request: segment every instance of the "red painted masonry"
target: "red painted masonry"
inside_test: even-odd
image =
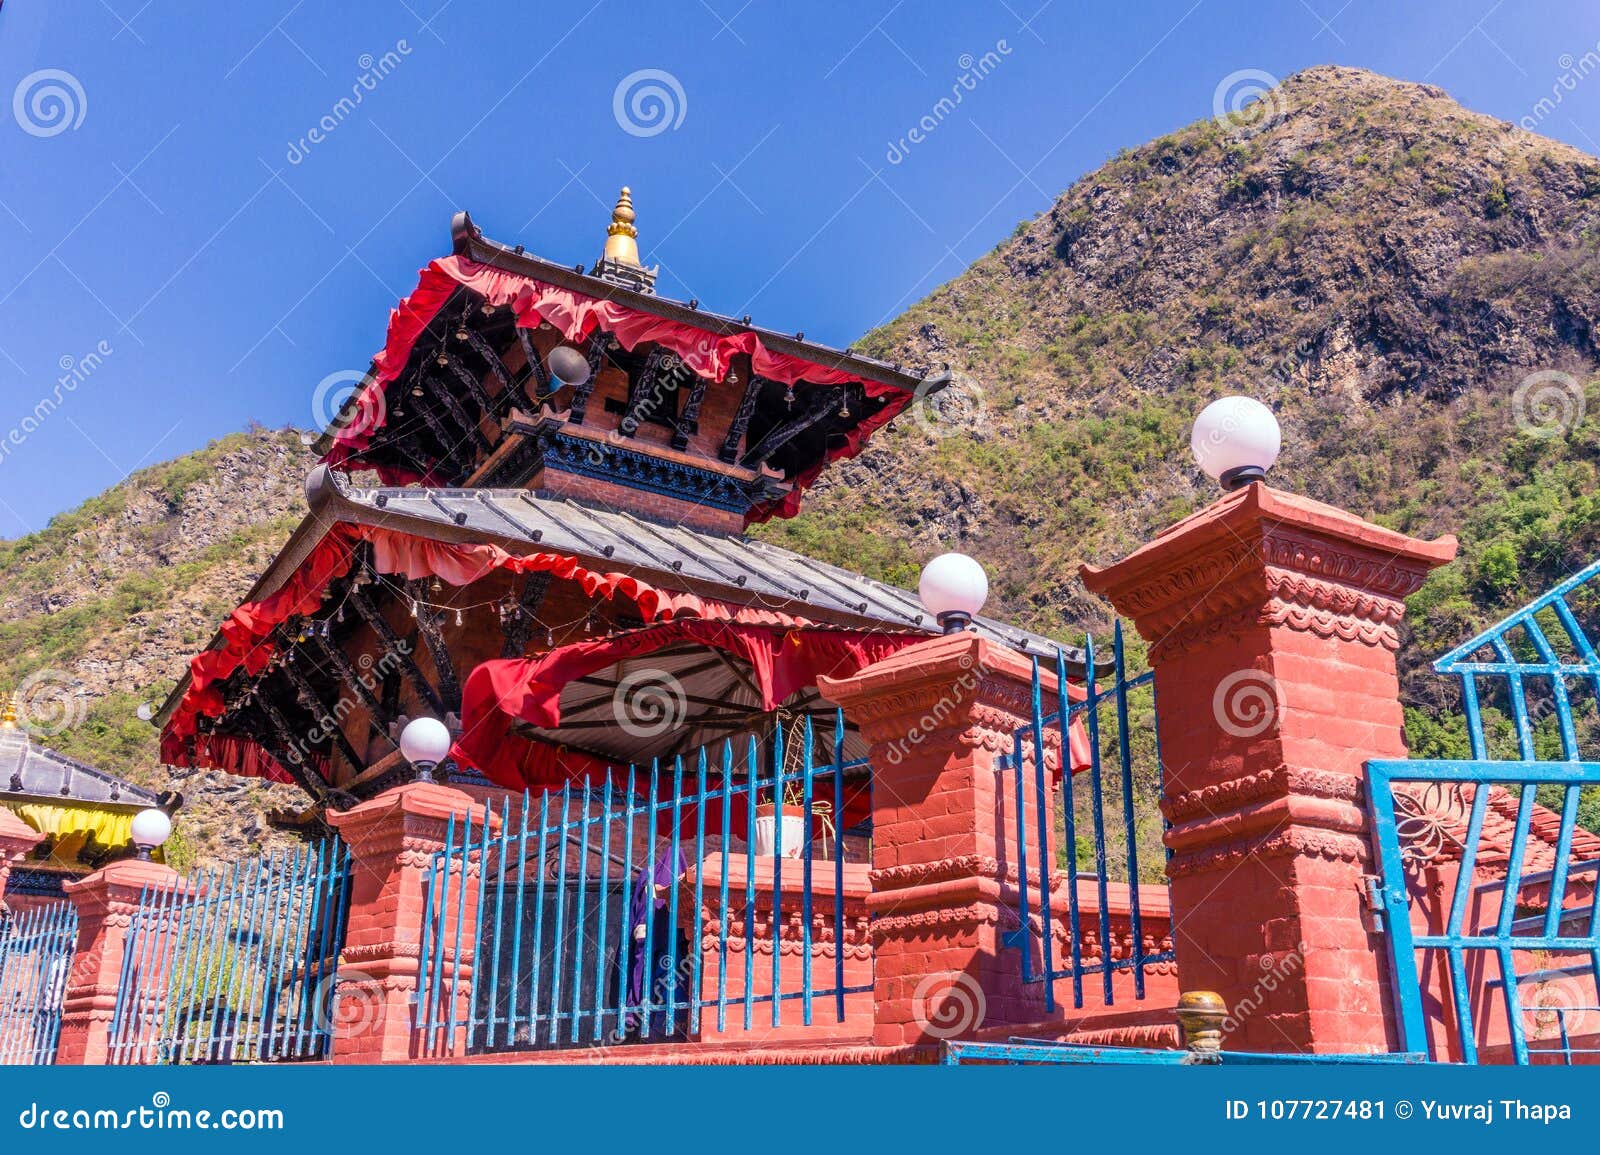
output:
[[[63,884],[79,918],[78,938],[66,988],[56,1063],[104,1065],[109,1055],[110,1032],[131,920],[143,894],[176,889],[184,884],[180,876],[164,864],[130,859],[117,861],[88,876]]]
[[[1030,716],[1030,664],[1018,654],[964,631],[910,647],[845,679],[819,678],[823,695],[841,706],[871,745],[874,833],[870,899],[875,955],[873,1043],[879,1046],[928,1045],[997,1025],[1035,1023],[1046,1017],[1043,983],[1022,983],[1019,952],[1002,946],[1003,934],[1017,925],[1018,856],[1008,799],[995,765],[1011,747],[1011,736]],[[1058,751],[1046,755],[1051,772],[1058,772]],[[1054,675],[1046,677],[1045,694],[1054,693]]]
[[[1362,878],[1373,870],[1363,776],[1367,759],[1405,757],[1394,651],[1405,598],[1457,551],[1454,537],[1427,543],[1372,524],[1339,509],[1256,483],[1224,497],[1110,567],[1081,570],[1087,588],[1108,598],[1151,645],[1165,783],[1174,939],[1184,989],[1216,989],[1231,1009],[1224,1042],[1230,1049],[1283,1052],[1378,1052],[1394,1047],[1386,941],[1368,930]]]
[[[397,1062],[420,1057],[444,1058],[465,1053],[466,1027],[459,1027],[454,1037],[440,1037],[430,1053],[413,1029],[428,866],[435,851],[444,848],[451,815],[455,815],[458,845],[468,814],[476,832],[485,820],[485,807],[460,790],[438,784],[414,782],[392,789],[347,811],[327,815],[353,854],[351,893],[345,946],[339,962],[339,1005],[334,1013],[333,1061],[343,1063]],[[457,1023],[464,1023],[473,974],[470,951],[476,940],[475,913],[478,876],[475,862],[466,875],[467,897],[447,923],[441,942],[453,944],[457,939],[455,917],[464,919],[459,938],[464,947],[460,969],[439,989],[444,1019],[449,1019],[448,1000],[457,1001]],[[499,829],[499,817],[488,813],[491,836]]]

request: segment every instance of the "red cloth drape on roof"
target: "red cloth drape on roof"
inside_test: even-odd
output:
[[[799,690],[816,684],[818,676],[844,677],[907,646],[927,641],[926,635],[895,635],[846,630],[785,630],[704,620],[682,620],[606,639],[570,645],[530,658],[482,662],[468,677],[463,693],[463,732],[452,753],[458,762],[474,767],[501,786],[541,790],[592,774],[593,767],[563,765],[560,752],[546,743],[512,733],[512,724],[520,720],[548,730],[560,727],[560,693],[568,683],[622,661],[687,641],[719,649],[747,662],[766,709],[772,710]],[[1090,765],[1089,745],[1080,720],[1069,728],[1068,763],[1075,774]],[[1069,697],[1082,700],[1083,688],[1069,685]]]
[[[596,298],[452,255],[432,261],[420,271],[418,287],[391,312],[385,346],[373,359],[372,374],[358,401],[363,413],[382,414],[381,392],[403,369],[417,340],[458,287],[467,287],[495,306],[511,305],[519,327],[534,328],[547,321],[569,341],[579,343],[598,327],[614,334],[626,350],[651,341],[669,348],[700,376],[721,382],[736,355],[749,354],[754,373],[785,385],[806,380],[816,385],[859,384],[869,397],[890,399],[881,411],[865,420],[827,452],[824,460],[796,477],[793,490],[781,500],[753,507],[746,522],[760,521],[772,516],[792,517],[798,510],[801,495],[828,462],[857,455],[869,435],[905,408],[914,395],[894,386],[862,379],[845,370],[767,349],[755,333],[715,334],[684,323],[633,310],[610,300]],[[335,443],[323,460],[332,466],[345,466],[368,447],[376,427],[359,420],[348,429],[335,433]],[[400,469],[379,469],[386,484],[436,483]]]
[[[531,658],[484,661],[470,673],[463,691],[463,733],[453,752],[458,761],[474,767],[497,783],[506,787],[540,789],[560,785],[564,777],[552,778],[547,743],[530,742],[510,731],[518,719],[549,730],[560,725],[559,696],[567,683],[625,660],[687,640],[725,651],[747,662],[763,698],[763,708],[771,710],[821,675],[845,676],[907,645],[926,640],[926,635],[873,634],[846,630],[794,630],[702,620],[682,620],[601,640],[571,644]]]
[[[275,594],[239,606],[221,626],[222,648],[204,651],[190,661],[191,684],[162,732],[161,757],[170,765],[209,765],[243,775],[287,782],[293,779],[269,754],[247,741],[210,739],[198,734],[198,718],[220,716],[224,707],[220,686],[241,666],[252,676],[261,672],[275,652],[269,635],[288,618],[316,611],[329,584],[349,571],[358,544],[371,541],[376,571],[415,579],[436,576],[454,586],[468,585],[496,569],[518,572],[549,571],[557,577],[578,582],[588,596],[602,598],[620,595],[634,603],[645,621],[667,620],[686,615],[745,617],[757,622],[792,620],[783,616],[662,589],[626,573],[592,571],[565,554],[545,553],[517,556],[491,544],[449,544],[381,528],[340,523],[332,527]],[[191,736],[197,739],[192,757],[188,748]]]

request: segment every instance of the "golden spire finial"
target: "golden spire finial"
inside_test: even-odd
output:
[[[635,266],[640,266],[638,247],[636,242],[637,230],[634,225],[635,218],[630,189],[624,186],[621,190],[607,230],[607,238],[603,252],[603,260],[612,260]]]
[[[0,729],[7,730],[18,730],[17,720],[19,705],[19,696],[14,690],[7,698],[3,714],[0,714]]]

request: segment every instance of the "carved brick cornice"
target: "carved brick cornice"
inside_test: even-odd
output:
[[[1361,804],[1365,795],[1361,780],[1354,775],[1304,768],[1291,768],[1280,764],[1260,772],[1186,792],[1169,794],[1162,802],[1162,811],[1170,823],[1177,824],[1200,818],[1214,817],[1256,802],[1293,795]]]
[[[1169,879],[1204,872],[1230,869],[1241,861],[1251,858],[1313,857],[1350,863],[1365,868],[1372,858],[1367,839],[1358,834],[1299,827],[1294,827],[1265,838],[1250,838],[1189,853],[1175,853],[1166,866]]]
[[[972,902],[963,905],[936,907],[901,913],[883,913],[875,917],[871,925],[874,943],[880,944],[889,939],[984,926],[996,926],[1003,930],[1015,929],[1021,924],[1015,906],[986,902]]]
[[[1276,626],[1393,649],[1404,598],[1420,587],[1429,570],[1454,556],[1454,539],[1424,542],[1372,525],[1334,508],[1256,485],[1228,496],[1176,526],[1123,561],[1102,569],[1084,567],[1083,576],[1090,589],[1106,595],[1152,645],[1152,662],[1252,625]]]
[[[873,891],[878,893],[945,881],[980,876],[999,880],[1016,878],[1016,870],[1003,870],[998,860],[991,856],[963,855],[933,861],[871,870],[869,877]]]

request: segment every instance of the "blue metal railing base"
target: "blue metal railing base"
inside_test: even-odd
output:
[[[1425,1055],[1412,1052],[1373,1054],[1284,1054],[1222,1051],[1210,1053],[1150,1048],[1076,1045],[1014,1039],[1003,1042],[945,1041],[940,1059],[943,1065],[954,1066],[970,1063],[1013,1065],[1131,1065],[1135,1064],[1190,1066],[1239,1065],[1318,1065],[1419,1064],[1429,1062]]]

